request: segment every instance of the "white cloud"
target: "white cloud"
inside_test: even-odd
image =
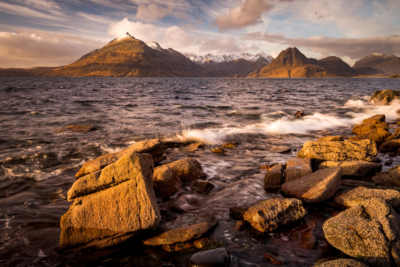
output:
[[[0,58],[2,59],[0,62],[0,67],[5,68],[16,67],[23,68],[35,66],[58,66],[72,63],[85,54],[104,45],[104,43],[87,39],[77,36],[72,36],[57,34],[50,34],[40,31],[33,32],[24,32],[18,33],[4,32],[0,32]]]
[[[127,19],[129,18],[124,18],[123,20],[118,22],[114,22],[110,24],[108,30],[108,34],[116,38],[128,32],[136,38],[146,42],[149,41],[158,41],[161,34],[162,29],[155,26],[151,24],[147,24],[140,22],[132,22]]]
[[[179,48],[188,46],[192,44],[196,38],[196,37],[191,34],[187,33],[186,31],[181,28],[177,26],[172,26],[174,27],[167,28],[164,33],[163,36],[163,41],[168,47],[175,48]]]
[[[172,8],[169,6],[163,6],[152,3],[154,4],[146,5],[139,5],[137,10],[136,17],[137,19],[145,21],[155,21],[160,20],[166,16],[172,13]]]
[[[205,52],[205,51],[219,54],[228,53],[232,53],[247,52],[253,50],[257,50],[260,48],[253,44],[253,45],[249,47],[244,44],[239,42],[233,37],[227,37],[225,38],[203,38],[198,40],[197,43],[200,47],[199,51]]]

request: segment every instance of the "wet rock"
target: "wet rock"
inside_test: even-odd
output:
[[[344,137],[342,136],[325,136],[327,137],[322,137],[317,140],[317,142],[325,142],[340,141],[344,141]]]
[[[175,174],[172,169],[167,165],[161,165],[163,166],[156,167],[154,171],[153,178],[153,186],[155,193],[157,197],[166,198],[170,197],[176,194],[182,187],[182,182],[178,175]]]
[[[369,267],[369,266],[363,263],[353,259],[336,259],[338,260],[327,261],[317,265],[315,266],[322,267]]]
[[[241,231],[248,227],[248,222],[243,220],[240,220],[236,222],[236,224],[235,228],[237,231]]]
[[[355,206],[344,211],[338,215],[328,220],[324,223],[323,228],[327,241],[333,246],[348,255],[354,257],[370,266],[400,266],[400,234],[399,227],[400,219],[391,206],[381,199],[374,198],[365,201]]]
[[[214,187],[215,186],[211,183],[207,181],[201,180],[195,180],[191,186],[191,190],[197,193],[202,194],[206,194],[210,192]]]
[[[96,130],[96,128],[92,126],[86,125],[81,125],[77,124],[79,125],[70,125],[63,127],[57,129],[52,132],[59,133],[61,133],[70,131],[79,132],[88,132]]]
[[[309,115],[305,113],[300,111],[296,111],[294,114],[295,117],[297,118],[301,118]]]
[[[67,213],[62,216],[61,223],[60,249],[67,249],[81,246],[85,247],[100,248],[118,244],[133,236],[137,231],[148,229],[158,226],[161,217],[153,189],[153,161],[150,154],[140,154],[132,153],[132,154],[121,157],[115,167],[107,170],[116,173],[120,173],[116,168],[118,164],[127,162],[127,159],[131,159],[128,165],[129,172],[134,175],[129,175],[129,179],[117,184],[99,180],[99,184],[102,190],[97,192],[77,197],[74,202],[70,207]],[[95,188],[91,182],[87,184],[91,191]],[[81,184],[81,192],[87,192]]]
[[[173,201],[170,207],[172,209],[181,212],[189,212],[197,209],[198,208],[197,201],[200,199],[194,195],[191,195],[185,194],[180,196],[174,201]]]
[[[312,173],[311,159],[307,158],[296,158],[289,160],[286,164],[286,168],[284,178],[284,182],[288,182],[303,177]]]
[[[153,165],[146,161],[148,154],[145,156],[141,156],[141,154],[133,153],[132,154],[124,156],[114,163],[109,165],[102,170],[85,176],[75,181],[68,193],[68,201],[72,201],[78,197],[88,195],[127,181],[129,180],[144,179],[143,177],[153,176]]]
[[[286,153],[291,152],[291,148],[287,146],[279,146],[272,148],[271,151],[277,153]]]
[[[240,220],[242,220],[244,219],[244,215],[246,212],[252,205],[248,204],[249,205],[236,206],[229,208],[230,214],[233,218]]]
[[[324,201],[334,196],[340,187],[340,183],[343,169],[340,167],[335,167],[316,171],[313,173],[298,179],[282,184],[281,189],[287,194],[294,197],[298,198],[307,203],[316,203]]]
[[[147,240],[143,241],[144,244],[148,246],[168,246],[176,244],[181,244],[198,239],[202,237],[211,231],[217,225],[219,220],[215,217],[213,213],[208,211],[197,214],[192,214],[184,215],[179,217],[175,220],[171,222],[166,223],[164,227],[169,230],[160,235]]]
[[[393,159],[389,159],[389,160],[385,162],[385,166],[389,166],[393,164]]]
[[[374,104],[375,105],[389,105],[393,100],[400,99],[400,91],[388,89],[387,90],[377,91],[373,94],[369,100],[369,102]]]
[[[361,161],[325,161],[318,165],[318,169],[322,169],[340,166],[343,168],[343,176],[352,177],[362,177],[375,175],[377,173],[382,171],[382,165],[378,163],[369,162]]]
[[[174,174],[178,176],[181,180],[183,182],[191,182],[195,180],[204,178],[207,176],[204,172],[201,165],[196,159],[190,158],[185,158],[187,159],[183,159],[166,164],[165,165],[171,168]]]
[[[260,169],[261,170],[269,170],[273,167],[279,163],[272,163],[270,164],[261,166]]]
[[[237,147],[237,143],[235,142],[229,142],[224,144],[220,147],[227,148],[236,148]]]
[[[279,189],[282,183],[284,166],[286,165],[282,164],[278,164],[268,170],[265,175],[264,182],[264,188],[267,189]]]
[[[389,186],[395,186],[399,187],[400,185],[400,165],[399,165],[392,168],[388,171],[379,173],[375,176],[372,179],[373,182],[378,185]]]
[[[276,230],[280,226],[286,225],[302,219],[307,213],[303,206],[301,201],[297,199],[287,199],[273,198],[258,203],[252,206],[248,209],[244,215],[244,219],[249,222],[251,226],[261,232],[271,232]]]
[[[123,156],[128,155],[134,152],[139,153],[147,153],[152,155],[154,163],[158,163],[157,159],[164,159],[162,156],[168,148],[172,147],[177,144],[173,142],[163,142],[157,139],[150,139],[152,140],[147,140],[136,143],[129,147],[125,149],[115,153],[111,153],[95,159],[85,163],[79,171],[75,176],[77,179],[91,173],[93,173],[102,169],[108,165],[113,163]]]
[[[225,154],[226,152],[226,150],[222,148],[218,147],[220,148],[216,148],[212,149],[212,152],[218,154]]]
[[[355,187],[359,187],[361,186],[369,188],[376,188],[376,185],[374,183],[358,180],[346,179],[342,179],[341,181],[341,185],[344,186]]]
[[[359,160],[372,162],[377,161],[376,157],[377,153],[377,148],[375,142],[368,140],[364,140],[362,141],[346,141],[324,142],[319,142],[309,141],[304,144],[302,150],[298,152],[297,157],[300,158],[309,158],[324,161],[359,161]]]
[[[400,138],[400,127],[397,127],[394,132],[395,137]]]
[[[395,151],[400,148],[400,139],[396,139],[398,140],[393,140],[386,142],[385,142],[379,146],[379,151],[384,152],[391,152]]]
[[[184,148],[183,150],[187,152],[194,152],[198,150],[198,149],[203,147],[206,145],[203,143],[192,143],[185,147]]]
[[[188,267],[229,267],[230,263],[230,255],[228,251],[224,248],[218,248],[216,249],[199,252],[191,256],[187,264]]]
[[[400,208],[400,192],[395,190],[390,190],[370,189],[363,187],[358,187],[343,194],[335,198],[335,202],[340,205],[346,208],[350,208],[359,204],[369,199],[374,198],[380,198],[385,200],[394,208]]]
[[[385,115],[376,115],[364,120],[362,124],[354,126],[352,132],[358,136],[348,138],[351,141],[358,141],[362,140],[367,139],[371,140],[377,143],[378,145],[382,143],[390,140],[395,137],[389,133],[389,127],[388,123],[385,123]]]
[[[265,253],[264,258],[270,262],[275,265],[284,265],[284,263],[280,261],[275,257],[272,255],[268,253]]]
[[[314,232],[315,228],[316,227],[312,227],[312,228],[305,231],[301,234],[301,239],[300,248],[308,250],[310,250],[314,249],[316,245],[318,240],[317,237]]]

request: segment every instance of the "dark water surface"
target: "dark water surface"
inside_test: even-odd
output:
[[[168,263],[183,267],[194,249],[181,253],[169,253],[130,243],[121,248],[101,251],[85,256],[59,251],[60,218],[68,209],[70,204],[66,199],[67,192],[75,180],[74,175],[83,163],[104,154],[126,148],[137,140],[157,137],[176,140],[199,140],[207,144],[204,150],[188,153],[178,148],[167,151],[168,161],[191,157],[198,159],[215,187],[208,196],[197,195],[186,188],[177,195],[187,194],[193,201],[194,213],[204,210],[212,210],[220,219],[219,225],[210,237],[229,249],[232,257],[232,266],[273,266],[263,256],[267,252],[284,261],[286,266],[312,266],[318,259],[338,253],[324,241],[321,224],[332,215],[329,209],[310,209],[305,220],[271,234],[260,234],[251,229],[241,231],[235,230],[236,221],[229,217],[229,207],[277,195],[278,192],[265,192],[262,185],[265,171],[258,170],[260,166],[273,162],[284,162],[294,157],[305,141],[318,139],[325,131],[335,134],[350,135],[352,126],[375,114],[385,114],[388,122],[398,119],[399,102],[382,108],[367,104],[370,94],[379,89],[400,89],[400,81],[388,79],[236,79],[182,78],[0,78],[0,266],[61,266],[84,265],[107,266],[162,266]],[[69,132],[55,133],[55,129],[72,124],[94,125],[98,130],[86,133]],[[316,247],[310,250],[299,248],[302,233],[311,230],[319,238]],[[224,155],[212,154],[211,149],[227,141],[238,141],[241,145]],[[289,145],[294,152],[288,154],[278,154],[268,151],[275,145]],[[297,109],[314,115],[298,120],[292,116]],[[172,200],[159,203],[162,209],[167,209]],[[394,158],[393,166],[400,164],[399,158]],[[384,162],[389,155],[378,155]]]

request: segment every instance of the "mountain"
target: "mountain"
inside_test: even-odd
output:
[[[56,68],[46,74],[45,76],[76,76],[117,77],[226,77],[228,73],[221,71],[209,71],[188,59],[180,53],[172,49],[164,49],[154,42],[147,44],[140,40],[135,38],[128,33],[114,40],[102,48],[95,50],[83,56],[77,61],[67,66]]]
[[[249,74],[248,77],[270,77],[289,78],[312,77],[335,77],[339,76],[332,71],[319,65],[320,60],[313,59],[309,59],[303,54],[295,47],[281,51],[277,58],[275,59],[268,65],[259,70]],[[329,60],[320,63],[321,65],[325,65],[332,69],[337,69],[333,66],[339,61],[335,59],[336,60]]]
[[[273,59],[273,57],[262,52],[257,54],[244,53],[240,54],[218,55],[208,54],[204,56],[198,56],[193,53],[186,53],[184,54],[187,58],[201,66],[209,70],[223,70],[231,74],[245,76],[252,72],[261,68],[270,63]]]
[[[371,54],[366,57],[359,60],[354,64],[353,68],[357,69],[366,68],[371,68],[384,73],[392,73],[396,74],[400,73],[400,57],[398,57],[394,55],[386,55],[378,53],[375,53]]]
[[[54,69],[54,67],[34,67],[30,68],[16,68],[0,69],[0,77],[32,77],[43,76]]]

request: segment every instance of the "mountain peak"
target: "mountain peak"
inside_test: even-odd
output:
[[[158,51],[162,51],[164,50],[158,43],[153,41],[154,42],[145,42],[146,45],[153,49]]]
[[[119,41],[126,38],[136,39],[134,37],[129,34],[129,32],[127,32],[115,40]]]

